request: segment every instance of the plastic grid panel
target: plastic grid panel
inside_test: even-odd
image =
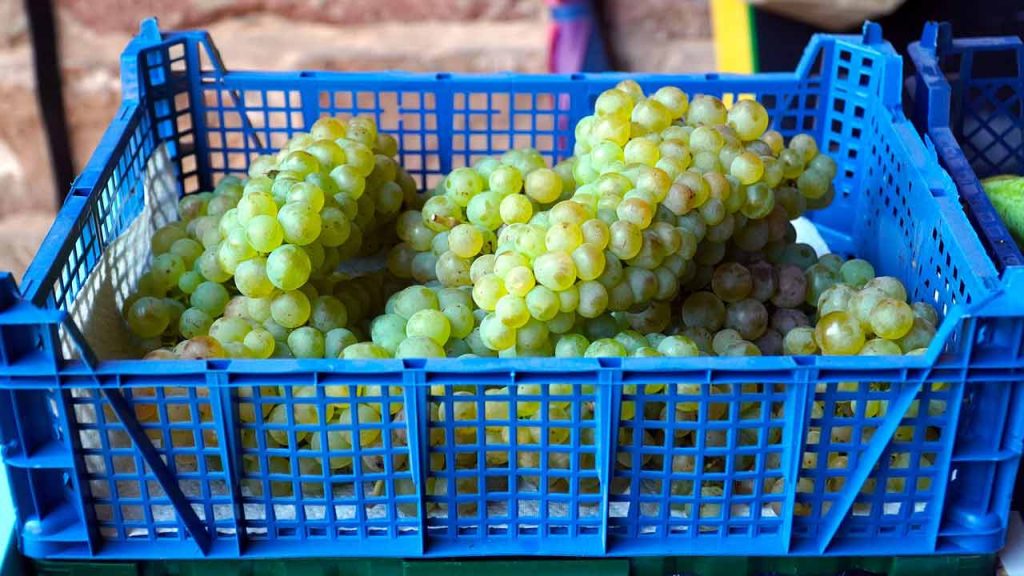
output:
[[[231,174],[245,175],[249,163],[256,155],[270,153],[284,145],[288,139],[305,128],[301,94],[294,89],[267,87],[240,89],[222,87],[218,84],[203,88],[204,116],[203,134],[207,145],[212,176]]]
[[[446,171],[442,168],[439,120],[438,115],[439,100],[442,96],[436,87],[432,90],[362,90],[345,87],[334,87],[319,92],[319,115],[346,118],[359,115],[368,115],[375,118],[379,131],[392,135],[398,140],[399,164],[424,187],[428,188],[436,184]]]
[[[276,432],[291,431],[286,433],[295,440],[287,442],[287,446],[281,453],[271,453],[276,448],[271,448],[266,442],[266,434],[254,434],[256,442],[256,458],[260,459],[261,455],[266,456],[264,465],[258,468],[254,478],[246,477],[245,480],[255,480],[264,486],[269,486],[272,495],[275,483],[290,485],[292,491],[290,496],[283,498],[282,503],[290,507],[298,513],[297,509],[300,504],[304,506],[308,496],[304,492],[301,497],[296,495],[303,491],[302,483],[311,484],[295,478],[295,470],[297,466],[301,472],[304,456],[304,451],[299,436],[304,433],[314,434],[320,432],[327,433],[331,432],[330,424],[321,426],[318,420],[315,424],[307,425],[283,425],[265,424],[261,422],[253,424],[252,429],[256,430],[263,428],[264,433],[272,430]],[[310,538],[314,539],[322,535],[320,531],[323,524],[318,526],[315,521],[311,523],[309,518],[305,517],[300,520],[290,521],[290,527],[288,518],[275,518],[278,525],[274,526],[274,536],[267,536],[271,538],[289,540]],[[473,538],[480,540],[487,539],[479,532],[481,507],[478,506],[475,513],[467,514],[465,518],[460,516],[455,524],[461,533],[455,537],[462,537],[462,541],[466,542]],[[458,496],[449,496],[447,492],[443,497],[436,499],[433,503],[443,503],[448,499],[449,511],[453,503],[457,511],[460,504],[481,501],[481,495],[486,494],[489,499],[492,494],[504,499],[508,494],[502,492],[489,491],[489,487],[485,486],[484,490],[479,489],[481,484],[477,483],[476,494],[465,495],[465,498]],[[290,387],[276,392],[277,396],[270,396],[275,404],[283,404],[287,407],[297,407],[312,404],[304,399],[296,398],[295,393],[298,388]],[[733,80],[728,82],[712,82],[707,91],[713,92],[720,89],[720,93],[746,93],[748,88],[742,81]],[[919,198],[919,194],[927,194],[928,190],[920,190],[921,187],[908,187],[906,193],[911,195],[911,202],[921,201],[922,220],[930,220],[933,215],[929,211],[938,212],[937,208],[929,207],[923,196]],[[325,390],[317,386],[315,390],[317,402],[312,403],[319,417],[326,414],[327,406],[334,402],[325,402],[329,399],[324,396]],[[304,378],[309,378],[312,386],[318,382],[314,373],[299,368],[289,381],[291,385]],[[287,462],[287,472],[276,473],[271,469],[270,458],[274,456],[280,456],[285,458]],[[956,249],[945,251],[946,266],[949,267],[949,260],[958,261],[967,261],[969,255],[964,254]],[[587,427],[583,425],[588,421],[583,416],[583,411],[581,407],[578,421],[570,420],[572,430],[578,430],[578,435],[582,438]],[[491,446],[481,446],[477,444],[467,446],[470,450],[474,450],[478,453],[491,451],[490,447],[503,448],[503,445]],[[893,260],[889,264],[892,269],[897,270],[906,263],[897,260],[892,256],[881,255],[883,259]],[[355,454],[353,450],[351,454],[347,451],[341,451],[335,454],[329,452],[328,457],[335,456],[344,458]],[[879,138],[890,138],[892,142],[897,142],[899,137],[892,133],[886,134],[884,130],[878,130],[884,135]],[[437,424],[441,424],[441,428],[447,432],[454,434],[454,427],[435,421],[435,429]],[[911,174],[906,174],[896,177],[897,180],[904,178],[917,181],[920,176]],[[437,394],[438,398],[450,397],[454,390],[448,387],[445,392]],[[472,382],[480,376],[459,376],[462,382]],[[473,400],[477,402],[478,410],[480,403],[486,402],[486,396],[472,396]],[[486,428],[486,424],[476,420],[470,425],[476,426],[478,434],[480,427]],[[780,81],[776,85],[785,85],[783,92],[795,83],[788,81],[784,82]],[[905,150],[901,150],[897,147],[893,149],[892,153],[898,156],[905,154]],[[598,396],[595,401],[595,409],[603,404],[602,396]],[[455,447],[445,446],[441,452],[460,451]],[[574,396],[584,395],[584,388],[579,385],[578,391],[574,391]],[[980,288],[968,282],[965,288],[969,291]],[[499,540],[503,543],[508,542],[494,535],[491,539],[495,545]],[[856,222],[852,227],[848,224],[844,227],[860,231]],[[329,481],[325,475],[322,482],[312,482],[312,484],[325,484]],[[586,443],[582,441],[578,449],[585,452]],[[294,424],[294,413],[286,409],[285,414],[292,414],[292,420],[290,424]],[[259,439],[262,435],[264,439],[264,446],[259,446]],[[252,398],[257,398],[261,392],[254,391]],[[508,372],[501,372],[503,379],[508,378]],[[589,526],[585,529],[580,530],[581,534],[590,531]],[[889,158],[889,164],[901,165]],[[599,526],[603,518],[598,518],[595,525]],[[343,433],[347,430],[342,426],[338,429]],[[518,447],[514,445],[509,445],[510,451]],[[162,399],[158,402],[169,403],[167,399]],[[632,396],[632,401],[637,401],[638,396]],[[900,227],[910,226],[910,224],[902,223]],[[913,238],[918,239],[920,235],[912,234]],[[369,532],[360,530],[361,534],[369,534]],[[627,393],[626,398],[628,402],[631,394]],[[274,497],[273,504],[277,503],[278,499]],[[596,377],[590,377],[589,381],[593,381]],[[457,461],[457,456],[453,455],[453,460]],[[871,178],[873,183],[879,181]],[[599,473],[595,473],[593,477],[597,477]],[[901,173],[898,168],[895,173]],[[955,236],[952,236],[953,240],[955,244]],[[546,382],[553,382],[549,378]],[[437,549],[444,549],[440,545]],[[435,542],[440,539],[431,539]],[[887,160],[881,160],[883,164]],[[885,184],[877,184],[881,187]],[[350,378],[345,382],[351,382]],[[554,426],[555,429],[562,426]],[[574,434],[570,433],[570,439]],[[645,449],[641,444],[641,450]],[[318,478],[314,474],[312,478]],[[313,530],[307,532],[307,528]],[[303,100],[304,104],[309,101]],[[908,169],[903,172],[910,172]],[[447,550],[452,551],[453,547]],[[589,551],[595,548],[588,548]],[[692,91],[693,87],[688,87]],[[877,107],[877,103],[872,105]],[[360,457],[359,462],[363,462]],[[284,465],[281,470],[285,470]],[[297,514],[296,518],[301,518]],[[181,532],[179,526],[178,533]],[[937,219],[941,222],[942,218]],[[382,530],[381,534],[386,533]],[[315,503],[315,494],[313,494]],[[385,530],[391,527],[389,525]],[[325,498],[321,497],[321,501]],[[500,524],[496,527],[500,528]]]
[[[464,88],[460,85],[452,95],[452,126],[451,155],[453,166],[468,165],[485,156],[499,156],[510,149],[528,147],[538,150],[551,165],[572,155],[574,122],[571,122],[571,84],[550,88],[543,86],[524,86],[515,90],[489,88],[484,85],[477,87],[472,83]]]
[[[1000,174],[1017,174],[1024,171],[1024,84],[1024,45],[1016,36],[954,39],[949,24],[927,23],[921,41],[912,43],[908,50],[916,70],[916,88],[909,103],[915,123],[920,131],[926,132],[937,148],[943,164],[954,180],[969,217],[980,233],[994,261],[1002,268],[1019,266],[1024,260],[1019,247],[982,189],[979,179]]]
[[[191,538],[169,499],[100,390],[79,389],[72,392],[71,403],[91,499],[87,504],[93,508],[100,536],[107,541],[143,540],[182,540]],[[222,452],[206,388],[174,386],[178,381],[150,379],[152,386],[124,389],[147,436],[176,478],[197,516],[223,536],[230,536],[234,531],[230,497],[222,461]]]
[[[123,151],[106,174],[101,174],[97,182],[98,193],[89,197],[85,208],[69,234],[75,240],[54,282],[50,303],[58,309],[68,310],[85,284],[86,280],[105,250],[131,223],[141,210],[144,198],[143,187],[145,182],[146,166],[155,148],[155,144],[151,121],[146,114],[133,113],[128,120],[126,130],[119,143]]]
[[[942,504],[939,498],[951,451],[956,409],[951,404],[959,401],[960,387],[942,381],[924,384],[877,461],[846,516],[837,537],[846,543],[859,538],[875,539],[921,537],[935,531],[941,516]],[[814,540],[821,523],[830,513],[840,495],[851,488],[846,484],[870,444],[880,442],[875,436],[900,392],[899,383],[837,380],[843,376],[822,375],[826,379],[816,385],[801,463],[796,495],[794,533],[798,539]]]
[[[784,446],[784,404],[801,402],[799,387],[776,382],[782,375],[756,383],[715,383],[713,379],[683,384],[673,379],[664,384],[629,384],[658,379],[658,374],[625,374],[615,467],[611,487],[611,532],[624,540],[658,539],[669,542],[669,546],[682,545],[682,541],[713,537],[723,542],[781,535],[786,490],[783,470]]]
[[[402,388],[375,383],[333,382],[330,376],[304,386],[295,383],[302,375],[283,374],[275,376],[235,376],[234,383],[259,382],[257,386],[242,386],[236,390],[242,454],[241,488],[247,538],[258,540],[298,540],[363,541],[376,539],[399,546],[402,538],[411,537],[410,545],[419,545],[420,531],[419,495],[411,471],[412,454],[408,441]],[[392,416],[381,422],[382,412]]]
[[[563,382],[552,382],[541,376],[522,375],[512,379],[503,374],[490,378],[460,373],[452,376],[433,374],[430,378],[426,491],[427,529],[431,540],[442,546],[500,538],[532,543],[529,548],[551,551],[571,549],[574,541],[585,540],[597,544],[602,517],[600,500],[601,488],[596,467],[597,437],[595,387],[578,382],[594,380],[593,375],[566,374]]]

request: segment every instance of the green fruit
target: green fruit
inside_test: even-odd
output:
[[[993,206],[1007,227],[1018,246],[1024,249],[1024,177],[1012,175],[1001,175],[988,178],[982,181],[982,185]]]

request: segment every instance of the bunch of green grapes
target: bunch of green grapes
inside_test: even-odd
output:
[[[307,133],[296,134],[276,155],[259,156],[250,164],[246,180],[227,175],[212,192],[193,193],[179,200],[179,219],[158,229],[151,240],[152,260],[149,271],[140,278],[136,292],[125,302],[124,317],[131,331],[149,348],[175,345],[149,357],[196,357],[319,357],[363,335],[353,330],[380,310],[387,295],[398,288],[380,274],[348,279],[337,272],[340,263],[358,256],[372,255],[393,244],[395,220],[403,207],[419,205],[414,180],[394,161],[398,145],[393,137],[379,132],[372,118],[356,117],[346,121],[321,117]],[[209,344],[202,336],[210,336],[220,346],[185,346],[186,342]]]

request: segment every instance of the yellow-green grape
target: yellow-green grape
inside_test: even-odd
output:
[[[466,216],[470,223],[491,230],[495,230],[502,224],[502,220],[500,212],[500,207],[503,197],[492,191],[490,192],[484,192],[473,197],[466,209]]]
[[[473,225],[469,224],[460,224],[451,230],[448,236],[448,245],[449,249],[461,258],[471,258],[479,253],[483,245],[483,235],[480,230]]]
[[[209,329],[209,336],[217,340],[223,346],[234,343],[241,343],[252,328],[248,322],[243,319],[236,317],[221,317],[214,321]]]
[[[310,203],[302,201],[289,202],[282,206],[277,215],[278,221],[282,228],[284,239],[287,243],[303,246],[311,243],[317,239],[321,232],[322,224],[320,214]]]
[[[493,313],[488,315],[480,322],[480,336],[483,343],[490,349],[496,351],[500,351],[508,349],[515,345],[516,341],[516,329],[505,324]]]
[[[523,298],[533,289],[536,284],[535,278],[532,271],[528,265],[517,265],[508,270],[505,274],[504,279],[505,287],[510,295]]]
[[[775,206],[775,196],[773,191],[763,182],[757,182],[742,189],[742,194],[744,201],[740,209],[743,215],[750,219],[758,219],[765,218],[771,213]]]
[[[593,142],[610,141],[621,147],[628,141],[630,134],[630,122],[628,118],[615,117],[609,116],[598,117],[593,124],[591,131],[591,136],[590,140]],[[577,159],[576,168],[578,171],[583,162]],[[583,179],[577,178],[577,181],[585,183],[591,180],[586,178]]]
[[[729,170],[730,174],[738,179],[742,185],[748,186],[760,180],[764,173],[764,164],[760,157],[750,152],[744,152],[735,157],[730,165]]]
[[[881,338],[874,338],[867,341],[861,349],[858,355],[867,356],[896,355],[902,355],[902,351],[897,343]]]
[[[562,193],[563,189],[563,183],[561,177],[554,170],[547,168],[540,168],[529,173],[526,178],[525,185],[525,194],[540,204],[549,204],[558,200]]]
[[[723,355],[726,349],[732,344],[743,340],[742,336],[735,330],[729,328],[718,331],[713,338],[712,346],[713,350],[716,355]]]
[[[875,277],[875,271],[872,265],[865,260],[859,259],[851,259],[842,264],[839,271],[842,282],[856,288],[860,289],[869,281]]]
[[[292,331],[287,338],[287,343],[290,350],[296,358],[324,358],[325,348],[324,336],[322,332],[311,326],[303,326]]]
[[[612,357],[624,357],[629,355],[624,345],[613,338],[601,338],[590,343],[585,352],[584,357],[589,358]]]
[[[152,338],[161,335],[167,328],[171,321],[170,311],[165,301],[160,298],[144,296],[132,303],[125,314],[125,318],[131,331],[142,338]]]
[[[475,320],[471,308],[464,304],[454,303],[442,308],[442,312],[448,320],[450,327],[450,339],[464,339],[470,334],[475,326]]]
[[[302,292],[298,290],[290,290],[275,296],[271,304],[271,316],[276,323],[286,328],[297,328],[306,323],[310,316],[311,306],[308,297]]]
[[[571,256],[576,269],[577,276],[584,281],[594,280],[600,277],[604,271],[606,263],[605,255],[601,248],[593,244],[587,243],[583,243],[573,250]]]
[[[768,126],[769,122],[768,114],[764,107],[756,101],[744,99],[735,103],[727,114],[728,125],[734,130],[739,138],[744,141],[752,141],[761,138]]]
[[[347,347],[357,343],[358,339],[351,331],[345,328],[335,328],[326,333],[324,346],[325,348],[324,356],[327,358],[337,358],[341,357],[343,350]]]
[[[508,294],[499,299],[495,306],[495,316],[504,324],[512,328],[519,328],[526,324],[531,317],[524,298]]]
[[[545,238],[545,244],[548,251],[560,251],[570,253],[583,243],[583,236],[581,228],[574,223],[566,222],[560,222],[551,225],[547,231]]]
[[[473,290],[473,300],[479,308],[489,311],[494,311],[496,305],[499,299],[507,293],[503,280],[494,274],[486,274],[479,279],[474,285]]]
[[[394,313],[406,319],[410,318],[413,314],[421,310],[428,309],[438,310],[439,306],[438,298],[434,291],[424,286],[416,286],[415,285],[406,288],[396,294],[392,297],[394,301]]]
[[[440,232],[451,229],[462,222],[462,208],[446,195],[430,197],[425,203],[422,210],[423,223],[431,230],[435,232]]]
[[[467,286],[472,285],[471,270],[471,262],[469,259],[460,257],[450,250],[444,252],[436,259],[434,267],[434,273],[438,281],[443,285],[448,287]]]
[[[212,318],[220,316],[224,311],[229,299],[229,295],[226,289],[222,285],[215,282],[206,281],[198,285],[190,297],[190,305],[195,308],[201,309],[205,312]]]
[[[329,206],[323,209],[320,215],[321,219],[321,230],[318,240],[324,247],[338,247],[345,243],[351,235],[352,231],[352,225],[348,218],[340,208]]]
[[[727,112],[725,107],[721,100],[713,96],[707,95],[697,95],[691,100],[686,117],[686,123],[692,126],[706,125],[713,126],[724,124],[727,120]]]
[[[544,286],[535,286],[526,294],[526,303],[532,317],[540,321],[545,322],[552,320],[561,312],[561,304],[559,296],[556,292]]]
[[[256,257],[242,262],[236,267],[234,280],[236,287],[244,296],[258,298],[269,296],[274,292],[275,288],[268,277],[266,267],[267,263],[266,258]]]
[[[566,334],[559,338],[555,345],[554,355],[560,358],[583,357],[590,344],[587,338],[580,334]]]
[[[271,316],[271,307],[272,297],[267,297],[263,298],[247,298],[246,303],[247,313],[249,318],[257,322],[266,322]]]
[[[458,205],[462,207],[466,207],[473,196],[481,192],[484,187],[483,179],[472,168],[466,167],[454,169],[444,180],[445,193]]]
[[[929,303],[921,301],[913,303],[911,306],[915,318],[919,318],[929,323],[934,326],[938,324],[938,314],[935,308]]]
[[[862,330],[869,334],[872,330],[871,323],[871,312],[878,303],[886,298],[886,294],[882,291],[876,288],[870,288],[866,286],[851,296],[848,305],[848,311],[857,318],[861,325]]]
[[[360,342],[346,347],[343,351],[343,358],[348,359],[381,359],[390,358],[391,354],[383,348],[375,344],[371,343]]]
[[[678,357],[695,357],[700,355],[699,349],[694,341],[685,336],[668,336],[660,341],[657,345],[656,350],[661,354],[665,356]]]
[[[670,86],[665,86],[657,90],[651,97],[651,99],[658,102],[664,106],[669,113],[672,120],[676,120],[685,116],[689,107],[689,99],[686,93],[678,88]]]
[[[406,324],[406,336],[410,338],[417,337],[425,337],[431,339],[440,346],[444,346],[451,334],[451,326],[446,316],[438,310],[426,309],[417,312],[411,316]]]
[[[864,288],[875,288],[885,293],[888,297],[902,302],[906,302],[908,296],[905,288],[901,282],[896,278],[891,276],[883,276],[870,279]]]
[[[327,448],[331,453],[340,452],[349,452],[352,448],[351,441],[351,433],[347,431],[333,430],[329,430],[324,432],[319,432],[313,433],[310,439],[310,449],[315,452],[321,452],[323,448],[321,437],[322,433],[327,436]],[[348,467],[352,464],[352,456],[329,456],[329,464],[332,470],[337,470]]]
[[[518,193],[523,187],[523,177],[521,172],[514,166],[503,165],[494,169],[489,176],[488,181],[488,188],[500,197],[504,197],[510,195]]]
[[[371,338],[374,344],[378,345],[392,354],[396,351],[398,346],[406,337],[406,320],[397,314],[384,314],[374,319],[370,328]]]
[[[584,243],[588,243],[603,251],[607,247],[610,240],[611,233],[608,224],[598,219],[588,219],[580,227]]]
[[[269,215],[261,214],[255,216],[248,221],[245,228],[246,238],[251,246],[258,252],[266,254],[271,252],[275,249],[280,246],[284,239],[284,231],[277,219],[275,215]]]
[[[178,240],[187,238],[187,233],[184,226],[177,222],[174,222],[157,229],[150,241],[152,254],[157,255],[170,251],[173,244]]]
[[[237,223],[244,227],[255,217],[261,215],[276,216],[278,212],[278,207],[272,195],[268,192],[254,192],[245,195],[240,199],[236,209],[236,213]],[[323,200],[322,190],[320,193],[320,205],[322,206]]]
[[[231,297],[222,316],[229,318],[241,318],[246,319],[248,314],[248,298],[243,295]]]
[[[280,290],[295,290],[306,284],[312,269],[312,264],[306,251],[300,247],[290,244],[285,244],[276,249],[267,257],[266,272],[271,283]]]
[[[526,196],[519,194],[509,194],[502,199],[499,206],[499,213],[502,221],[506,224],[525,223],[529,221],[533,214],[533,207],[529,200]]]
[[[518,354],[525,356],[531,355],[542,356],[551,356],[553,353],[553,347],[549,339],[550,331],[546,323],[530,318],[525,325],[517,329],[516,334],[516,349]]]
[[[521,266],[530,266],[530,259],[525,256],[514,251],[506,251],[496,256],[493,265],[493,273],[500,278],[504,278],[513,268]]]
[[[345,195],[353,200],[359,200],[364,194],[366,187],[366,181],[364,176],[356,167],[346,164],[336,166],[330,171],[328,177],[334,184],[338,192]]]
[[[634,104],[632,96],[626,92],[614,88],[602,92],[595,101],[595,113],[599,116],[608,116],[624,118],[628,118],[633,108]]]
[[[696,159],[696,154],[703,153],[709,153],[714,157],[725,144],[724,138],[720,132],[709,126],[697,126],[690,135],[689,146]]]
[[[858,353],[864,344],[865,336],[859,321],[851,314],[841,311],[837,311],[826,315],[820,319],[815,329],[815,341],[825,355],[853,355]]]
[[[628,260],[634,257],[640,252],[643,242],[643,237],[642,230],[633,223],[621,220],[618,220],[611,224],[610,229],[610,239],[608,247],[609,251],[621,260]]]
[[[312,326],[324,333],[326,333],[336,328],[344,328],[348,323],[349,317],[348,310],[344,303],[337,298],[330,295],[322,295],[315,298],[312,303],[312,308],[310,322]]]
[[[407,337],[397,347],[395,353],[395,358],[442,358],[446,356],[444,348],[431,338],[421,336]]]
[[[827,194],[832,180],[823,172],[809,168],[803,171],[797,179],[797,189],[803,197],[812,200],[821,199]]]
[[[850,301],[856,293],[854,289],[845,284],[837,284],[823,291],[818,299],[817,306],[819,316],[822,317],[833,311],[851,312]]]
[[[576,280],[576,272],[575,265],[570,255],[564,252],[558,251],[543,254],[537,257],[533,265],[534,276],[539,284],[557,292],[568,290]]]
[[[808,163],[818,155],[818,147],[814,138],[807,134],[796,134],[790,141],[788,148],[800,154],[801,159],[804,164]]]
[[[884,298],[877,303],[869,314],[872,331],[881,338],[889,340],[897,340],[907,334],[912,329],[914,318],[913,311],[910,306],[904,302],[891,298]]]
[[[254,328],[245,335],[242,341],[249,357],[260,359],[268,358],[272,356],[275,348],[275,340],[270,332],[261,328]]]
[[[606,288],[598,282],[592,280],[580,282],[577,288],[579,295],[579,301],[576,311],[579,315],[585,318],[595,318],[604,313],[608,306],[609,296]]]
[[[198,308],[188,308],[179,316],[178,325],[179,332],[183,338],[188,339],[207,334],[213,321],[212,317],[206,312]]]
[[[911,328],[909,332],[897,341],[904,353],[908,354],[915,351],[928,348],[935,335],[935,326],[926,320],[915,317]]]

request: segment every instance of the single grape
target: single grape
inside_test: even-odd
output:
[[[826,315],[820,319],[815,329],[815,340],[824,354],[833,355],[853,355],[859,352],[865,341],[865,336],[860,323],[855,316],[843,311],[837,311]]]
[[[850,298],[848,305],[848,309],[860,323],[862,330],[869,334],[872,330],[871,323],[871,313],[874,308],[879,302],[887,297],[882,290],[865,286]]]
[[[798,326],[787,332],[783,338],[783,351],[789,355],[815,355],[818,351],[818,346],[815,339],[815,329],[808,326]]]
[[[466,207],[473,196],[481,192],[484,187],[484,180],[477,174],[475,170],[469,167],[462,167],[454,170],[445,178],[444,183],[445,192],[455,203],[462,207]]]
[[[442,307],[442,312],[448,320],[450,325],[451,338],[456,339],[462,339],[467,337],[473,329],[475,325],[475,320],[470,305],[459,303],[452,303]]]
[[[934,306],[926,302],[920,301],[921,302],[916,302],[911,305],[915,318],[921,318],[934,326],[938,326],[938,314]]]
[[[915,316],[911,306],[902,301],[891,298],[884,298],[875,305],[869,314],[871,331],[879,337],[888,340],[898,340],[907,334],[913,326]]]
[[[457,255],[462,258],[471,258],[480,252],[483,245],[483,236],[480,230],[472,224],[460,224],[451,230],[448,236],[448,248]]]
[[[817,305],[822,294],[829,288],[835,285],[839,280],[839,274],[831,268],[823,264],[816,264],[810,266],[806,269],[804,274],[807,281],[807,292],[805,302],[809,305],[813,306]]]
[[[241,343],[246,335],[252,330],[252,326],[244,319],[237,317],[222,317],[215,320],[211,325],[209,329],[209,336],[215,339],[224,346],[234,343]]]
[[[905,355],[916,350],[928,348],[935,335],[935,326],[926,320],[915,317],[911,328],[909,332],[897,341]]]
[[[658,352],[665,356],[678,357],[695,357],[700,355],[700,350],[696,343],[687,336],[678,335],[676,336],[668,336],[658,342],[656,348]]]
[[[206,281],[197,286],[191,295],[189,300],[192,307],[200,309],[207,313],[211,318],[215,318],[221,315],[224,311],[229,299],[229,295],[226,289],[220,284],[214,282]]]
[[[323,333],[315,328],[310,326],[303,326],[292,331],[289,335],[287,341],[288,346],[293,355],[297,358],[320,358],[324,357],[325,351],[325,339]]]
[[[900,347],[897,343],[881,338],[874,338],[867,341],[861,349],[858,355],[867,356],[894,355],[902,355],[903,353]]]
[[[731,262],[722,264],[715,268],[712,278],[712,291],[723,301],[729,303],[737,302],[748,297],[753,287],[753,280],[749,270],[739,263]]]
[[[406,329],[407,323],[406,319],[397,314],[383,314],[374,319],[371,324],[370,329],[371,339],[374,344],[384,349],[391,354],[394,354],[398,346],[406,337]]]
[[[908,297],[906,290],[902,283],[897,278],[890,276],[882,276],[871,279],[865,284],[865,288],[875,288],[880,290],[885,293],[888,297],[902,302],[906,302]]]
[[[266,266],[266,273],[271,283],[280,290],[296,290],[307,282],[312,269],[312,264],[306,251],[297,245],[286,244],[277,248],[267,257]]]
[[[751,298],[730,304],[727,309],[725,325],[737,331],[746,340],[754,340],[760,337],[767,328],[769,318],[767,310],[761,302]]]
[[[325,336],[325,351],[324,356],[327,358],[341,358],[344,349],[358,342],[356,335],[346,328],[336,328],[329,331]]]
[[[612,338],[600,338],[590,343],[583,355],[586,358],[618,357],[624,357],[629,355],[628,351],[622,343]]]
[[[590,344],[585,336],[578,334],[567,334],[560,337],[555,346],[555,356],[561,358],[574,358],[583,357]]]
[[[267,261],[264,257],[255,257],[240,263],[236,268],[234,280],[236,287],[244,296],[258,298],[269,296],[274,292],[275,287],[271,282],[266,271]]]
[[[406,325],[406,335],[408,338],[421,337],[428,337],[440,346],[444,346],[451,334],[451,327],[447,318],[441,311],[430,309],[425,309],[417,312],[410,317]]]
[[[275,296],[271,304],[271,316],[275,322],[286,328],[297,328],[306,323],[310,316],[311,308],[309,299],[303,292],[296,290],[290,290]]]
[[[421,336],[417,336],[407,338],[400,343],[397,348],[395,354],[395,358],[444,358],[446,355],[443,347],[438,345],[436,341],[430,338]]]
[[[701,291],[690,294],[683,303],[681,312],[683,323],[688,327],[700,327],[713,332],[718,330],[724,325],[726,314],[725,306],[717,296],[711,292]]]
[[[492,313],[487,315],[481,322],[480,327],[480,336],[483,343],[490,349],[496,351],[505,350],[514,346],[516,342],[516,329],[506,325],[499,320],[496,315]]]
[[[842,282],[858,289],[862,287],[869,281],[875,277],[875,271],[872,265],[868,261],[860,259],[852,259],[843,263],[839,270]]]
[[[560,299],[558,294],[547,287],[538,285],[533,287],[526,295],[526,303],[532,317],[540,321],[545,322],[552,320],[560,313]]]
[[[744,339],[742,337],[736,330],[727,328],[716,333],[712,341],[712,346],[713,352],[717,355],[724,355],[724,353],[729,346]]]
[[[343,358],[348,359],[382,359],[391,357],[388,351],[375,344],[363,342],[351,345],[347,347],[343,350]]]
[[[474,285],[472,293],[474,301],[479,308],[489,311],[494,311],[496,305],[499,299],[507,293],[502,279],[494,274],[486,274],[479,279]]]
[[[178,322],[178,326],[179,332],[183,338],[188,339],[207,334],[213,321],[210,315],[204,311],[198,308],[189,308],[180,315]]]
[[[727,114],[728,125],[735,130],[738,137],[745,141],[751,141],[760,138],[764,135],[769,123],[769,116],[763,105],[753,100],[744,99],[735,103]]]
[[[427,287],[414,285],[404,289],[393,296],[394,302],[394,313],[406,319],[411,318],[413,314],[421,310],[428,309],[436,310],[440,308],[438,298],[434,291]]]
[[[310,324],[322,333],[326,333],[337,328],[343,328],[348,324],[349,318],[347,307],[336,297],[329,295],[320,295],[313,300]]]
[[[827,289],[820,295],[817,303],[818,315],[822,317],[833,311],[851,311],[850,306],[850,301],[857,291],[845,284],[837,284]]]
[[[567,290],[576,281],[576,269],[573,261],[569,254],[560,251],[545,253],[536,258],[533,265],[533,272],[538,283],[557,292]]]

